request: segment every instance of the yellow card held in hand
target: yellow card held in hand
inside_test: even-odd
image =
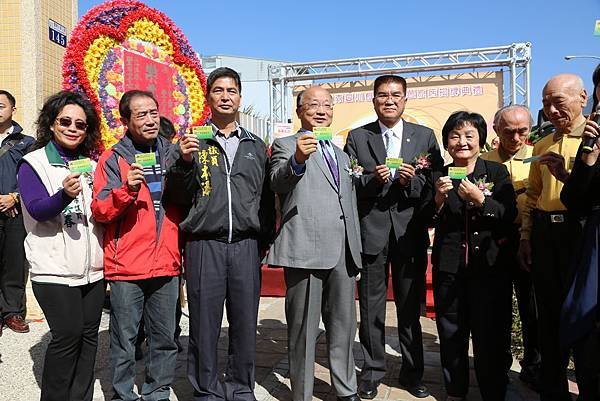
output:
[[[467,175],[467,168],[465,167],[449,167],[448,170],[448,175],[451,179],[455,179],[460,180],[465,179]]]
[[[80,159],[69,161],[68,165],[69,169],[72,173],[88,173],[92,171],[92,167],[91,162],[89,158],[82,158],[84,159]]]
[[[332,131],[331,127],[313,127],[313,132],[317,140],[331,140],[333,135],[333,131]]]
[[[396,158],[386,157],[385,164],[388,168],[393,169],[397,169],[401,167],[403,163],[403,159],[401,158]]]
[[[155,165],[156,163],[156,155],[153,151],[149,153],[143,153],[137,154],[135,155],[135,159],[136,163],[141,165],[143,167],[150,167]]]
[[[207,125],[209,126],[196,126],[192,128],[192,131],[195,136],[199,139],[211,139],[213,136],[213,130],[212,126]]]

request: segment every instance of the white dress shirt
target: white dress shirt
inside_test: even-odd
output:
[[[386,126],[380,121],[378,121],[383,137],[384,144],[386,147],[386,157],[396,158],[400,157],[401,153],[402,138],[403,132],[403,121],[401,118],[394,127],[390,128]],[[397,169],[390,169],[391,177],[394,178]],[[388,138],[386,143],[386,133]]]

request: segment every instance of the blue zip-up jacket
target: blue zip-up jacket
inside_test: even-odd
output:
[[[17,185],[17,166],[22,157],[26,154],[31,145],[36,141],[33,138],[22,133],[22,127],[17,123],[13,121],[12,123],[14,128],[12,133],[5,138],[0,145],[1,146],[12,140],[18,140],[5,154],[0,157],[0,194],[5,195],[12,192],[18,192]]]

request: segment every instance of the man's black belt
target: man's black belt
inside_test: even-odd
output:
[[[552,223],[562,223],[573,220],[577,220],[578,221],[582,219],[582,217],[578,215],[569,212],[565,210],[559,211],[544,211],[537,209],[533,209],[532,214],[533,218],[536,219]]]

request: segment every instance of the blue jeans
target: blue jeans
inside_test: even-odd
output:
[[[143,316],[147,336],[148,350],[145,360],[145,378],[140,396],[145,401],[156,401],[170,398],[170,386],[173,380],[176,366],[177,348],[174,338],[175,325],[175,311],[179,290],[179,276],[172,277],[161,277],[135,281],[110,281],[110,297],[111,303],[110,326],[112,382],[114,393],[113,400],[136,401],[140,397],[134,392],[135,368],[135,344],[140,322]]]

